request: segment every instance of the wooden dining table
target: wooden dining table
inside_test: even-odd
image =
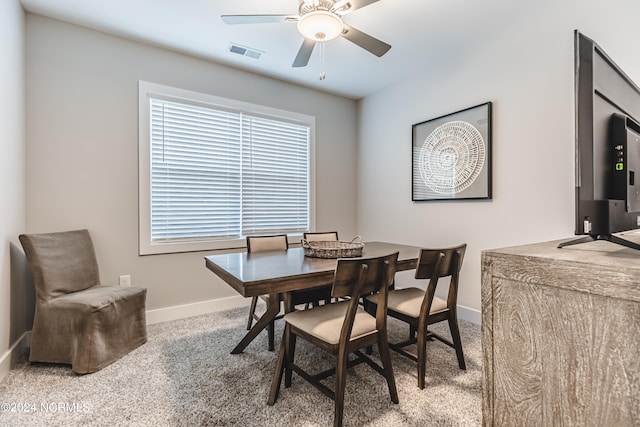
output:
[[[280,302],[285,301],[285,313],[294,309],[290,296],[293,291],[304,290],[326,286],[332,281],[337,262],[336,259],[317,258],[305,256],[303,247],[294,247],[284,251],[275,251],[255,253],[239,252],[205,256],[206,267],[228,284],[244,297],[251,297],[261,295],[269,295],[266,311],[231,352],[233,354],[241,353],[270,322],[274,320],[280,311]],[[399,252],[396,271],[415,269],[421,248],[412,246],[383,242],[364,242],[362,258],[376,257]]]

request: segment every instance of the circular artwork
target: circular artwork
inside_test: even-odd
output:
[[[477,128],[465,121],[451,121],[438,126],[425,140],[419,153],[418,166],[422,179],[427,187],[438,194],[453,194],[458,193],[472,185],[479,175],[485,163],[485,146],[483,138]]]

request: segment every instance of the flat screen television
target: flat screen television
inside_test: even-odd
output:
[[[640,245],[614,234],[640,228],[640,88],[622,70],[595,42],[579,32],[575,30],[575,110],[576,156],[575,221],[575,234],[585,236],[570,241],[561,243],[560,247],[596,240],[603,240],[640,250]]]

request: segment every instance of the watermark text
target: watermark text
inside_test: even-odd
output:
[[[0,402],[0,412],[5,413],[87,413],[91,411],[91,405],[87,402]]]

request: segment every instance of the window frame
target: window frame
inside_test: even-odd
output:
[[[265,117],[299,123],[309,126],[309,228],[315,230],[315,117],[308,115],[206,94],[139,80],[138,95],[139,128],[138,143],[139,175],[139,224],[138,228],[139,246],[139,255],[146,255],[221,250],[244,248],[247,240],[244,236],[232,239],[210,239],[168,242],[151,242],[151,117],[150,98],[160,99],[230,110],[234,110]],[[290,243],[299,243],[302,233],[289,234]]]

